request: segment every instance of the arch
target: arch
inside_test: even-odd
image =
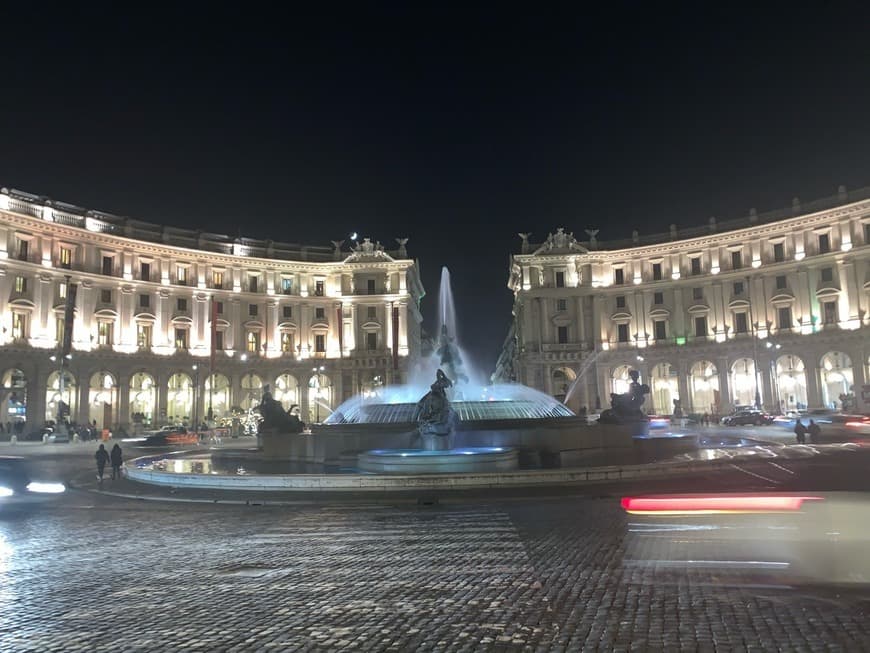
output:
[[[78,401],[77,382],[75,376],[70,372],[65,370],[63,374],[63,381],[62,385],[60,371],[54,371],[49,375],[46,388],[45,421],[56,421],[59,415],[59,409],[61,400],[66,406],[65,414],[70,418],[77,414]]]
[[[358,392],[363,398],[367,399],[377,397],[380,393],[380,389],[384,384],[384,377],[381,371],[373,370],[365,370],[360,373],[359,380],[359,387]]]
[[[737,359],[732,363],[730,373],[730,387],[732,391],[732,397],[728,400],[732,403],[732,407],[739,405],[744,406],[756,404],[756,398],[761,398],[761,388],[758,382],[755,365],[753,359],[744,357]]]
[[[690,369],[689,378],[689,388],[691,407],[694,412],[716,414],[720,412],[721,401],[718,371],[714,363],[707,360],[695,361]]]
[[[319,372],[312,375],[308,382],[308,423],[319,423],[329,415],[333,410],[334,389],[330,377],[322,372]]]
[[[777,395],[778,407],[782,412],[807,408],[807,385],[804,361],[799,357],[791,354],[781,356],[774,362],[775,376],[775,390]]]
[[[851,358],[845,353],[838,351],[829,351],[821,357],[820,363],[822,392],[822,399],[825,406],[832,409],[849,410],[853,402],[849,399],[853,389],[853,374]]]
[[[298,381],[295,376],[285,371],[275,379],[273,394],[273,398],[281,403],[285,411],[289,411],[293,405],[298,406],[300,402],[299,387]]]
[[[568,390],[573,382],[576,378],[576,373],[571,368],[565,367],[559,367],[552,370],[550,381],[551,394],[558,400],[564,403]]]
[[[189,423],[193,410],[193,383],[190,375],[183,372],[176,372],[170,376],[167,382],[167,418],[170,423],[183,424]]]
[[[671,415],[674,411],[674,401],[680,401],[679,392],[678,371],[669,362],[662,362],[653,367],[650,375],[653,410],[658,414]]]
[[[110,428],[115,421],[113,411],[117,405],[117,383],[114,375],[106,371],[98,371],[91,375],[89,382],[88,414],[87,418],[89,423],[96,421],[98,428]]]
[[[146,372],[140,371],[131,375],[129,401],[130,421],[136,429],[152,426],[157,406],[157,385],[153,376]]]
[[[203,388],[203,401],[205,410],[206,418],[209,422],[216,420],[220,420],[230,415],[231,397],[230,381],[227,376],[219,373],[215,373],[206,377]]]
[[[615,367],[611,372],[611,393],[620,394],[627,393],[632,382],[629,373],[633,368],[628,364]]]
[[[240,383],[241,389],[241,393],[239,405],[246,412],[258,406],[262,398],[263,384],[261,377],[253,373],[247,373],[241,379]]]
[[[8,426],[12,427],[25,421],[26,417],[27,393],[27,377],[21,369],[12,368],[6,370],[2,376],[2,388],[0,388],[0,405],[3,409],[0,413],[0,422],[2,420],[4,431]]]

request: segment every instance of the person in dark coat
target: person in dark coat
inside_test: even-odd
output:
[[[810,438],[810,442],[815,444],[819,442],[821,429],[817,423],[815,423],[813,419],[810,419],[809,424],[807,428]]]
[[[105,449],[105,445],[100,444],[95,456],[97,464],[98,476],[99,481],[102,482],[104,473],[104,469],[110,458],[109,453]]]
[[[122,456],[122,450],[118,444],[116,443],[112,449],[110,454],[110,458],[112,467],[112,480],[115,480],[116,476],[120,479],[121,475],[120,469],[123,461]]]
[[[798,417],[794,428],[794,432],[796,435],[797,442],[800,444],[804,444],[807,430],[799,418]]]

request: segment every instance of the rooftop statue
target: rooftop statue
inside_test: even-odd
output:
[[[430,391],[419,400],[415,410],[414,418],[418,426],[418,431],[423,443],[423,449],[437,451],[449,449],[449,437],[451,433],[454,415],[445,391],[452,386],[452,382],[441,369],[437,369],[435,382],[430,386]]]
[[[650,386],[638,383],[639,372],[635,370],[630,370],[629,375],[632,380],[628,392],[621,394],[611,393],[611,408],[602,412],[599,422],[606,424],[618,424],[627,422],[646,421],[647,418],[642,409],[644,401],[644,396],[650,393]]]

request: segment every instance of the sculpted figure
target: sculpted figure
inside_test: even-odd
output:
[[[628,392],[623,394],[611,393],[611,408],[603,411],[599,420],[602,423],[618,424],[630,421],[648,420],[642,409],[644,401],[644,396],[650,392],[650,386],[638,382],[639,374],[638,370],[630,370],[629,375],[632,380]]]
[[[284,411],[283,407],[279,401],[273,399],[270,389],[268,384],[265,385],[261,401],[259,405],[256,409],[263,418],[258,427],[258,433],[269,431],[283,433],[301,433],[304,428],[304,426],[297,416]]]
[[[430,391],[420,399],[415,410],[414,418],[418,426],[418,431],[426,450],[444,450],[449,449],[449,438],[452,428],[453,412],[446,394],[446,389],[452,386],[452,382],[441,369],[437,369],[435,382],[430,386]]]

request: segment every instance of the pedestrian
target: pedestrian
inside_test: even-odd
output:
[[[109,453],[105,450],[105,446],[101,443],[95,455],[97,465],[98,475],[98,480],[102,482],[104,473],[104,469],[110,458]]]
[[[112,480],[115,480],[116,474],[119,479],[121,475],[120,469],[123,461],[122,458],[122,450],[118,444],[116,443],[112,449],[110,455],[112,470]]]
[[[805,437],[807,430],[799,418],[797,418],[796,423],[794,428],[794,432],[796,435],[797,443],[801,444],[805,444]]]
[[[820,426],[811,418],[807,429],[809,434],[811,443],[815,444],[820,442]]]
[[[702,425],[706,426],[709,425],[710,421],[709,414],[705,412],[702,417]]]

